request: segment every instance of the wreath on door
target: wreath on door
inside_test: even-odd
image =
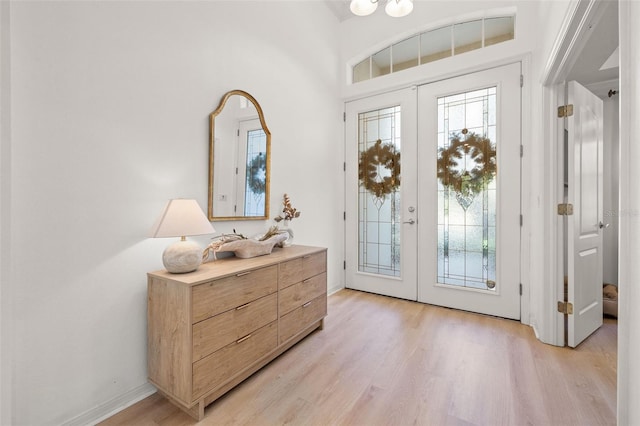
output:
[[[447,187],[462,195],[469,196],[474,196],[482,192],[493,179],[497,171],[496,158],[496,148],[488,138],[470,132],[465,138],[459,134],[453,135],[447,148],[440,148],[438,153],[437,168],[437,176],[443,186]],[[473,167],[469,168],[465,161],[465,157],[474,163]]]
[[[375,144],[366,150],[360,153],[359,166],[359,176],[360,184],[379,199],[383,199],[386,195],[390,194],[398,189],[400,185],[400,153],[396,151],[394,145],[387,143],[383,144],[379,138]],[[388,173],[381,174],[381,168],[387,169]]]
[[[252,192],[257,195],[264,194],[266,186],[266,155],[259,153],[253,158],[249,164],[248,171],[248,176],[249,178],[248,185]]]

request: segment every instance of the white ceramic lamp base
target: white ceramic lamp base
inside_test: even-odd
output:
[[[202,261],[202,249],[197,243],[186,240],[181,240],[167,247],[163,253],[163,263],[167,271],[171,273],[185,273],[197,270]]]

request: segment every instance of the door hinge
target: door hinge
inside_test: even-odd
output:
[[[344,211],[343,214],[343,220],[347,221],[346,220],[346,211]]]
[[[558,118],[560,118],[569,117],[573,115],[573,111],[574,107],[572,104],[562,106],[558,107]]]
[[[573,315],[573,306],[571,303],[558,301],[558,312],[568,315]]]
[[[520,145],[520,157],[522,158],[524,154],[524,149],[523,145]]]
[[[521,213],[520,218],[520,225],[522,228],[523,224],[523,216]]]
[[[343,122],[346,122],[346,112],[343,112]]]
[[[237,129],[237,135],[239,138],[240,133],[239,129]]]
[[[519,285],[519,293],[521,297],[523,293],[523,286],[521,282]]]
[[[524,79],[522,73],[520,76],[520,87],[523,87],[524,83]]]
[[[346,171],[346,162],[344,162],[343,165],[343,171]]]
[[[573,205],[568,203],[564,203],[562,204],[558,204],[557,209],[557,214],[559,215],[566,216],[573,215]]]
[[[346,261],[347,260],[343,261],[343,269],[346,270]]]

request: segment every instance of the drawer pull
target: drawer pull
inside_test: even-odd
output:
[[[309,278],[304,280],[303,279],[302,283],[305,284],[311,281],[312,279],[313,278]]]
[[[236,344],[239,344],[245,341],[251,337],[253,335],[251,334],[250,334],[246,336],[241,338],[236,341]]]
[[[312,302],[310,301],[302,305],[303,308],[305,308],[311,305]]]
[[[311,257],[313,255],[307,255],[303,256],[303,259],[307,259]]]
[[[243,305],[237,307],[236,310],[236,311],[241,310],[248,307],[251,303],[250,301],[249,303],[247,303]]]
[[[236,277],[239,277],[247,275],[251,273],[251,271],[247,271],[249,272],[245,272],[236,274]]]

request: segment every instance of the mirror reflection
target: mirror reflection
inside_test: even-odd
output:
[[[210,116],[209,200],[208,209],[209,220],[255,220],[268,218],[269,194],[270,133],[265,123],[262,111],[256,100],[248,93],[237,89],[224,95],[218,107]]]

